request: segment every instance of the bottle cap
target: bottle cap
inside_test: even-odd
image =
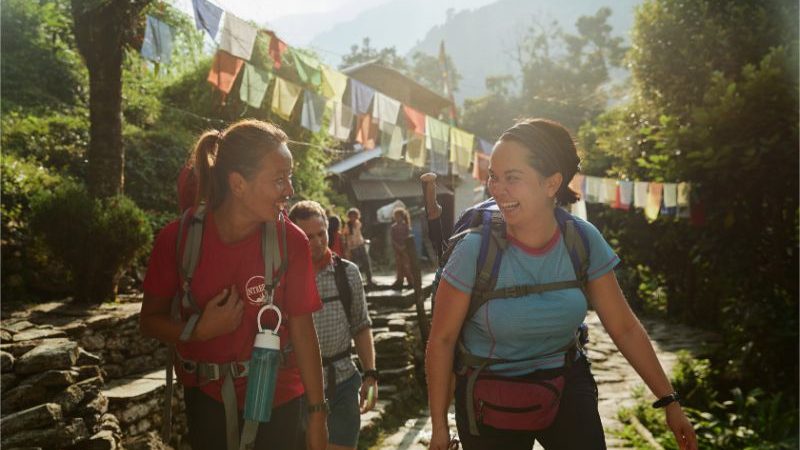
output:
[[[265,330],[267,331],[257,333],[255,339],[254,343],[254,347],[267,349],[280,350],[280,338],[278,334],[273,332],[270,330]]]

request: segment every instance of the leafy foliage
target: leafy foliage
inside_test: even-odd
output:
[[[0,25],[3,31],[2,48],[0,52],[0,89],[3,93],[2,112],[5,116],[9,111],[26,108],[38,111],[71,108],[86,103],[87,74],[74,47],[74,38],[70,29],[69,6],[65,0],[38,2],[23,0],[3,0],[0,10]]]
[[[706,213],[706,225],[698,228],[665,220],[647,226],[640,217],[611,211],[600,212],[599,221],[607,233],[618,238],[627,262],[649,268],[661,277],[668,312],[672,317],[726,331],[724,357],[714,363],[726,366],[721,381],[728,387],[786,389],[796,398],[797,358],[796,354],[798,291],[797,280],[798,128],[796,69],[796,41],[772,48],[759,47],[765,52],[751,63],[754,42],[744,47],[735,71],[729,55],[708,55],[703,40],[693,46],[664,46],[664,32],[675,38],[690,36],[703,20],[709,22],[708,28],[723,35],[750,34],[751,16],[760,21],[774,16],[773,5],[737,4],[726,17],[735,21],[722,23],[717,10],[704,2],[681,3],[663,0],[644,3],[639,12],[631,60],[637,88],[634,101],[607,112],[581,130],[586,172],[596,175],[659,181],[690,180],[695,186],[695,201],[701,202]],[[699,94],[682,70],[650,59],[655,54],[666,60],[684,60],[682,67],[705,66],[704,73],[691,72],[702,89]],[[780,23],[758,26],[781,31]],[[766,40],[783,35],[780,31],[772,33]],[[764,367],[771,368],[758,378]]]
[[[65,113],[41,114],[17,112],[10,112],[3,115],[2,120],[3,132],[0,141],[5,154],[11,154],[23,159],[34,161],[50,170],[74,177],[83,178],[86,170],[86,147],[88,140],[88,117],[83,108]]]
[[[0,208],[0,235],[2,235],[2,273],[4,298],[9,300],[26,299],[29,294],[64,292],[65,284],[59,281],[64,275],[60,267],[51,260],[30,230],[30,222],[31,206],[35,199],[63,183],[64,179],[35,162],[25,160],[11,154],[3,154],[0,158],[0,175],[2,179],[2,204]]]
[[[711,448],[723,450],[746,449],[766,449],[777,450],[798,448],[798,416],[782,393],[768,394],[758,388],[745,392],[738,388],[733,388],[723,396],[715,387],[713,381],[718,376],[707,359],[694,359],[685,353],[680,356],[673,375],[673,384],[678,391],[684,393],[684,408],[695,427],[699,448]],[[656,438],[665,449],[678,450],[672,432],[666,427],[662,410],[653,410],[641,391],[636,406],[622,413],[623,420],[629,414],[635,415]],[[636,443],[636,434],[627,429],[622,435]]]
[[[153,233],[146,216],[130,199],[120,196],[97,199],[91,197],[83,186],[66,182],[51,193],[39,197],[33,205],[32,228],[40,234],[53,253],[68,269],[72,276],[74,293],[81,302],[96,303],[113,299],[116,293],[116,285],[124,267],[150,242]],[[86,252],[88,248],[102,250]]]

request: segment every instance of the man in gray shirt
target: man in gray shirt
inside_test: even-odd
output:
[[[323,309],[312,314],[318,337],[322,357],[326,396],[328,400],[330,411],[328,415],[329,450],[356,449],[360,427],[360,415],[372,409],[378,397],[378,373],[375,369],[375,355],[370,320],[360,273],[357,266],[332,252],[328,246],[328,226],[326,213],[319,203],[312,201],[301,201],[292,207],[289,214],[290,220],[303,230],[308,237],[316,276],[316,284],[323,303]],[[364,370],[363,381],[350,355],[353,341],[361,365]]]

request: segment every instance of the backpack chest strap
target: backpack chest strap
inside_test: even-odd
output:
[[[467,317],[472,317],[477,310],[484,304],[491,300],[500,299],[507,299],[523,297],[529,295],[542,293],[552,291],[576,288],[580,289],[582,286],[579,280],[569,280],[556,282],[533,285],[524,285],[512,286],[496,289],[489,291],[475,291],[473,292]]]

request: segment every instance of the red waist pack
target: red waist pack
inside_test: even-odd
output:
[[[497,429],[527,431],[537,431],[549,427],[553,422],[559,409],[561,398],[565,383],[565,379],[563,374],[548,379],[538,379],[530,377],[508,377],[480,374],[475,382],[473,394],[473,406],[477,422]]]

